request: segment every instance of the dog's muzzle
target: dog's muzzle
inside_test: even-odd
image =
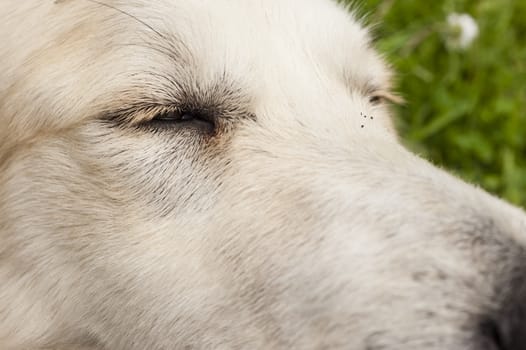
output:
[[[497,311],[493,317],[484,318],[479,324],[480,335],[482,336],[482,345],[479,349],[496,350],[526,350],[526,265],[526,254],[521,254],[522,258],[519,264],[523,265],[514,272],[509,291],[503,301],[500,311]],[[505,286],[501,290],[506,291]]]

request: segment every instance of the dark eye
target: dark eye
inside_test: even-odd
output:
[[[179,111],[175,110],[169,110],[158,113],[148,124],[149,126],[157,128],[166,128],[183,129],[189,128],[210,133],[214,131],[216,126],[213,118],[199,111],[187,111],[183,110]]]
[[[372,95],[371,97],[370,95],[369,102],[374,105],[380,104],[383,100],[383,97],[379,95]]]

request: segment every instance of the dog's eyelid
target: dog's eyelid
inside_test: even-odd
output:
[[[131,126],[135,126],[140,125],[146,123],[152,119],[160,113],[163,113],[169,110],[160,106],[146,105],[139,106],[130,106],[114,112],[109,114],[111,119],[115,120],[125,125]]]
[[[215,123],[215,118],[209,116],[202,111],[193,109],[179,108],[168,108],[164,110],[161,110],[154,114],[149,118],[149,121],[153,121],[157,120],[178,122],[194,120],[199,120],[212,123]]]
[[[153,104],[132,104],[127,106],[114,110],[103,113],[101,119],[112,121],[123,126],[129,126],[133,127],[147,123],[152,120],[156,116],[164,113],[166,114],[170,112],[174,114],[177,109],[172,106],[165,106]]]
[[[382,101],[383,100],[396,104],[400,105],[405,103],[405,100],[400,96],[395,93],[388,90],[378,88],[376,89],[370,89],[366,96],[369,96],[370,103],[378,103]]]
[[[405,101],[404,98],[396,93],[390,92],[385,92],[383,95],[384,98],[390,102],[395,104],[402,105],[406,102]]]
[[[205,110],[201,110],[197,108],[187,108],[172,106],[156,106],[139,110],[135,111],[135,116],[131,117],[132,121],[128,124],[131,126],[145,128],[153,130],[157,130],[161,129],[168,130],[180,130],[190,128],[208,133],[214,133],[217,127],[216,121],[215,117],[210,115]]]

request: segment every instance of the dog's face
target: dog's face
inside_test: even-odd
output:
[[[389,114],[390,71],[372,47],[367,30],[340,6],[328,0],[200,0],[104,1],[76,0],[3,0],[0,4],[0,109],[0,346],[9,349],[29,349],[73,343],[99,349],[387,349],[514,350],[524,345],[525,262],[526,222],[522,212],[450,176],[408,152],[398,143]]]

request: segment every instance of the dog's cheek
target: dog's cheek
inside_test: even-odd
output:
[[[91,173],[90,178],[99,183],[100,191],[111,197],[115,197],[127,210],[138,211],[150,217],[174,217],[184,214],[180,211],[208,211],[213,204],[215,195],[221,183],[221,174],[229,167],[227,157],[217,141],[212,141],[189,130],[187,133],[147,132],[132,128],[127,129],[102,127],[96,124],[80,130],[73,138],[81,143],[72,149],[79,153],[71,156],[73,160],[82,162],[83,171]]]

